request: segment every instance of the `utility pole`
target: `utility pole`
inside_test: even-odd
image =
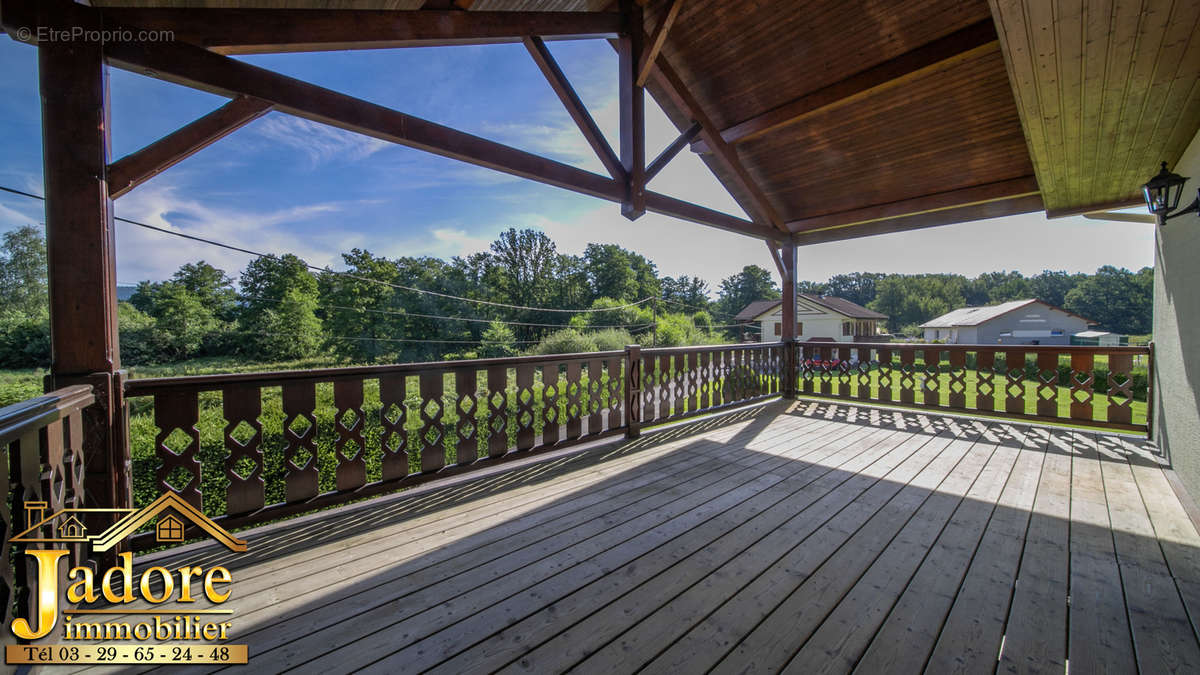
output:
[[[657,346],[657,329],[658,307],[658,299],[654,299],[652,302],[653,319],[652,332],[652,348]]]

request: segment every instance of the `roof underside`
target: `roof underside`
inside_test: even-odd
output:
[[[733,162],[698,139],[692,146],[754,220],[765,225],[764,210],[774,210],[780,225],[806,244],[1033,211],[1083,212],[1131,202],[1160,159],[1175,161],[1200,124],[1200,39],[1190,39],[1200,21],[1200,3],[1146,0],[1131,10],[1106,0],[920,0],[862,3],[850,8],[841,0],[735,3],[724,0],[683,0],[660,55],[732,149]],[[470,11],[612,11],[617,3],[603,0],[376,0],[93,0],[95,6],[175,6],[413,10],[469,6]],[[652,77],[647,88],[682,132],[696,120]],[[674,0],[647,0],[644,29],[651,36]]]

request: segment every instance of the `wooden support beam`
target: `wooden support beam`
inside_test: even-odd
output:
[[[518,42],[525,37],[537,35],[547,39],[612,38],[620,33],[622,17],[615,12],[583,12],[473,11],[428,9],[418,10],[191,8],[111,7],[101,9],[105,27],[137,27],[149,30],[170,31],[175,38],[225,54],[272,53]]]
[[[781,274],[782,302],[782,323],[781,340],[785,342],[793,342],[796,338],[796,314],[797,306],[796,279],[797,249],[794,243],[789,241],[783,244],[780,251],[783,270]]]
[[[646,179],[647,183],[651,180],[685,147],[700,133],[701,127],[697,122],[682,133],[669,145],[646,167]]]
[[[725,142],[715,125],[662,54],[655,60],[653,72],[656,82],[679,110],[701,125],[700,135],[714,150],[714,157],[733,177],[740,187],[750,197],[750,204],[740,204],[755,220],[769,224],[781,232],[790,234],[765,194],[745,169],[732,146]]]
[[[527,38],[523,41],[528,51],[571,117],[602,163],[613,178],[625,181],[626,174],[620,158],[616,155],[592,117],[551,54],[542,39],[536,36]]]
[[[239,96],[218,109],[141,149],[111,164],[108,169],[108,179],[110,198],[117,198],[156,175],[268,112],[272,107],[272,103],[251,97]]]
[[[683,0],[672,0],[670,6],[651,37],[639,62],[638,74],[636,82],[638,86],[644,86],[649,78],[655,62],[662,48],[668,34],[679,13]]]
[[[780,246],[777,242],[768,240],[764,242],[771,258],[782,278],[786,277],[786,269],[783,264],[780,250]]]
[[[880,220],[831,227],[819,230],[799,232],[793,236],[793,242],[800,246],[879,235],[924,228],[1040,211],[1045,208],[1040,193],[968,205],[960,207]]]
[[[91,385],[97,402],[84,411],[85,506],[95,508],[125,508],[131,506],[130,458],[125,425],[117,319],[114,222],[106,179],[106,168],[110,150],[108,85],[100,42],[91,40],[70,40],[45,43],[38,48],[38,61],[42,112],[44,183],[52,366],[46,381],[47,390],[78,384]],[[100,29],[100,23],[91,21],[75,24],[87,30]]]
[[[639,218],[646,211],[645,196],[646,177],[645,162],[645,102],[644,87],[637,82],[637,71],[644,49],[643,14],[641,6],[632,0],[620,0],[621,13],[626,23],[626,32],[617,41],[619,78],[620,136],[620,156],[626,179],[627,195],[622,204],[622,215],[631,220]]]
[[[787,223],[789,230],[796,234],[861,224],[960,208],[966,206],[1038,194],[1038,185],[1035,176],[1025,177],[954,190],[891,203],[793,221]]]
[[[983,51],[1000,49],[993,20],[989,18],[861,72],[848,78],[810,93],[721,131],[721,137],[725,142],[733,144],[747,141],[836,106],[847,104],[867,96],[905,83],[934,70],[944,70]],[[712,152],[713,145],[706,141],[693,143],[692,149],[697,152]]]

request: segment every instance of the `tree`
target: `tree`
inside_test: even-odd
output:
[[[320,324],[314,313],[318,303],[318,283],[303,261],[293,255],[289,254],[281,257],[267,256],[257,258],[247,265],[241,276],[241,309],[238,319],[238,326],[246,351],[256,358],[265,359],[279,358],[279,340],[288,334],[302,344],[306,344],[313,326]],[[283,323],[281,316],[287,316],[295,325]]]
[[[865,306],[875,299],[877,283],[887,276],[881,273],[857,272],[832,276],[824,286],[823,295],[840,297]]]
[[[262,334],[255,336],[254,344],[262,357],[278,360],[307,358],[316,354],[322,342],[322,322],[316,317],[317,301],[316,295],[294,287],[287,290],[277,307],[264,311],[257,323],[262,330]]]
[[[780,291],[770,271],[756,265],[748,265],[740,272],[721,281],[718,304],[718,310],[728,318],[736,314],[751,302],[766,299],[774,300],[780,298]]]
[[[1136,274],[1126,269],[1109,266],[1103,266],[1093,275],[1086,278],[1067,293],[1064,307],[1068,310],[1089,319],[1097,321],[1106,330],[1129,334],[1144,334],[1150,332],[1153,300],[1152,268],[1144,268]]]
[[[172,277],[172,281],[177,283],[199,298],[205,305],[209,307],[217,318],[223,321],[233,321],[236,317],[238,296],[232,285],[233,281],[223,270],[213,267],[202,260],[195,263],[187,263],[181,266]]]
[[[31,225],[26,225],[5,233],[0,248],[0,301],[0,313],[13,313],[26,318],[39,318],[48,316],[47,266],[46,247],[42,229]]]
[[[509,304],[528,306],[539,306],[550,294],[557,253],[555,245],[545,233],[532,229],[518,230],[509,227],[491,246],[493,261],[499,273],[499,291]]]
[[[691,277],[684,274],[677,278],[665,277],[661,280],[662,298],[668,301],[673,301],[677,308],[681,305],[692,311],[702,311],[707,309],[710,303],[709,296],[709,288],[707,282],[698,277]]]
[[[155,330],[166,358],[178,360],[197,356],[206,337],[217,328],[217,322],[211,309],[205,305],[201,298],[176,282],[164,282],[158,288],[154,316],[156,321]]]
[[[491,322],[481,336],[482,343],[479,349],[479,356],[483,358],[506,357],[518,354],[513,331],[507,325],[497,322]]]
[[[1067,293],[1088,276],[1084,274],[1073,274],[1063,271],[1056,271],[1046,270],[1028,280],[1031,296],[1049,304],[1060,307],[1064,306]]]
[[[394,262],[382,257],[377,257],[365,250],[356,248],[342,255],[348,273],[322,273],[319,280],[319,297],[324,319],[323,326],[329,335],[343,339],[330,339],[330,348],[336,354],[356,360],[374,360],[393,352],[398,344],[386,340],[403,338],[405,331],[404,306],[397,294],[401,292],[388,284],[398,284],[400,271]]]

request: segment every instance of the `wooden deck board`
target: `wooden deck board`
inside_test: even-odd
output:
[[[252,669],[319,673],[366,672],[779,672],[1064,672],[1159,672],[1200,669],[1200,643],[1194,623],[1200,608],[1200,535],[1172,491],[1152,447],[1128,438],[829,402],[779,403],[719,420],[703,420],[636,441],[573,455],[355,510],[335,510],[291,528],[248,534],[250,553],[240,557],[214,551],[189,556],[234,567],[234,642],[249,644]]]

